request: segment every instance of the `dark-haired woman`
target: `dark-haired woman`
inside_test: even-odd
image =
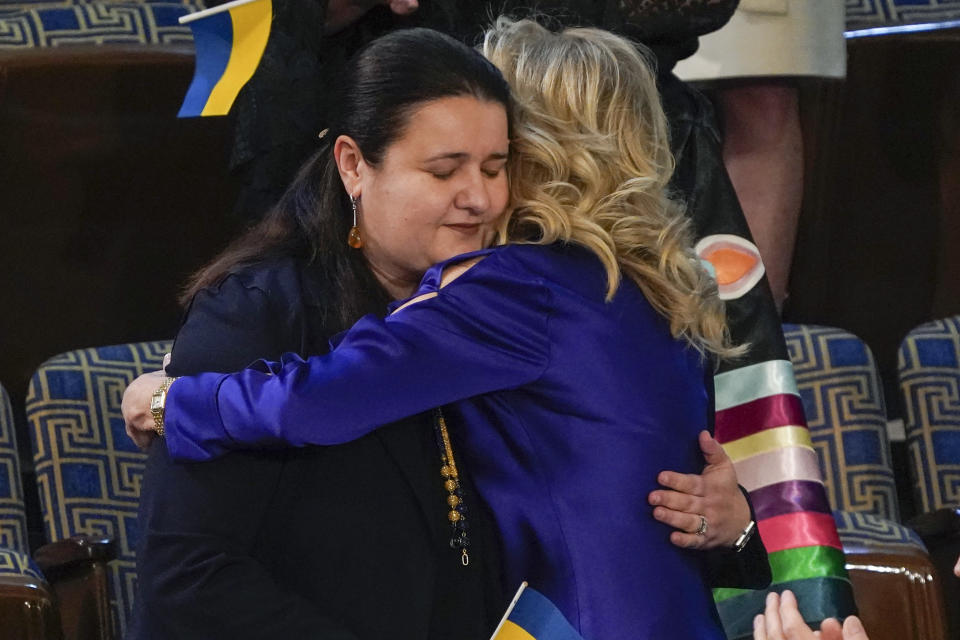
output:
[[[402,117],[390,126],[382,125],[387,132],[397,132],[398,137],[390,142],[380,157],[350,135],[352,123],[334,127],[330,135],[338,134],[332,151],[349,203],[342,201],[341,218],[351,207],[356,213],[359,233],[347,232],[352,246],[362,245],[369,267],[386,290],[395,296],[418,269],[425,269],[420,260],[443,261],[465,251],[477,255],[470,247],[481,248],[490,243],[506,203],[505,167],[507,142],[507,113],[502,105],[462,80],[458,85],[428,100],[396,106]],[[667,529],[656,526],[637,504],[636,495],[652,489],[656,473],[645,463],[637,461],[622,468],[632,470],[614,486],[632,497],[624,502],[625,513],[617,514],[618,524],[609,531],[599,531],[594,513],[599,503],[583,502],[580,506],[590,514],[585,521],[588,525],[578,534],[568,528],[571,553],[583,583],[568,579],[571,566],[554,540],[548,543],[540,537],[545,531],[556,531],[549,517],[530,524],[535,535],[525,541],[517,535],[515,507],[525,504],[534,513],[526,489],[517,484],[518,501],[510,507],[502,499],[513,492],[484,494],[493,504],[495,515],[508,545],[507,582],[515,582],[517,571],[530,571],[535,583],[557,601],[566,615],[590,637],[614,637],[604,630],[632,628],[638,631],[638,637],[653,637],[675,624],[665,604],[673,600],[675,588],[682,588],[690,613],[680,626],[702,637],[721,637],[709,595],[701,579],[698,560],[670,546],[666,539]],[[687,353],[660,326],[648,346],[665,357],[657,377],[643,376],[652,386],[638,395],[643,398],[668,380],[678,383],[674,396],[690,399],[690,404],[659,405],[648,417],[651,440],[644,455],[692,472],[699,468],[696,430],[706,424],[707,406],[697,353]],[[412,405],[427,403],[421,410],[429,407],[434,394],[440,398],[485,375],[502,377],[498,384],[508,384],[517,353],[507,347],[498,357],[505,359],[488,370],[481,358],[474,363],[477,369],[450,370],[427,388],[416,385],[416,379],[391,379],[386,386],[374,384],[343,388],[343,396],[353,399],[345,415],[299,414],[290,428],[300,434],[311,431],[322,433],[333,422],[343,423],[334,431],[352,434],[346,437],[336,436],[323,442],[331,444],[351,439],[358,434],[354,421],[361,425],[382,423],[378,416],[402,416]],[[690,261],[689,249],[682,250],[680,226],[665,234],[669,244],[652,248],[663,256],[669,270],[683,272],[686,284],[680,285],[666,277],[653,279],[655,296],[662,303],[671,292],[693,304],[684,322],[694,346],[721,351],[722,319],[714,302],[702,308],[694,302],[704,277]],[[469,492],[461,493],[453,461],[451,443],[442,421],[438,421],[440,452],[445,465],[435,480],[449,490],[450,520],[456,525],[449,545],[457,550],[465,568],[472,566],[478,552],[473,543],[476,521],[462,506],[471,502]],[[536,368],[538,345],[548,336],[525,325],[531,310],[518,303],[524,296],[508,287],[504,289],[503,308],[490,317],[476,316],[477,330],[490,337],[491,321],[500,328],[505,346],[526,342],[512,330],[525,330],[532,360],[526,364]],[[430,73],[430,81],[421,78],[424,90],[431,90],[443,83],[437,72],[443,52],[433,50],[424,43],[449,41],[429,31],[393,35],[373,45],[361,58],[361,66],[376,54],[396,65],[400,51],[390,47],[399,44],[423,57],[420,66]],[[636,532],[638,553],[623,559],[628,565],[644,559],[652,567],[646,578],[626,565],[619,576],[604,570],[616,552],[611,549],[599,550],[597,566],[584,565],[584,542],[590,538],[601,539],[625,527]],[[588,252],[559,250],[554,257],[567,274],[577,273],[592,282],[605,271],[601,265],[591,263]],[[348,337],[350,348],[394,358],[406,352],[402,342],[381,341],[382,334],[373,329],[374,342],[364,344],[363,331],[353,330]],[[178,444],[175,454],[187,459],[205,459],[209,450],[223,451],[216,435],[191,443],[188,437],[172,439],[169,445]],[[650,310],[631,283],[624,294],[614,299],[615,313],[639,313],[638,318],[649,319]],[[388,95],[394,98],[409,90],[410,83],[397,84],[391,92],[368,92],[364,72],[352,76],[361,89],[353,97]],[[467,455],[475,465],[501,458],[483,447],[467,447]],[[469,281],[503,261],[494,253],[463,278]],[[675,418],[679,443],[653,435],[653,431],[664,428]],[[302,195],[289,195],[288,202],[296,202],[301,211],[315,211],[316,201],[300,199]],[[279,405],[256,403],[260,409],[277,408],[278,412],[265,419],[264,424],[276,427],[282,413]],[[464,345],[461,334],[447,333],[438,325],[439,336],[449,336],[453,350]],[[655,99],[656,91],[649,73],[643,77],[644,97]],[[624,260],[632,279],[645,268],[625,254]],[[609,609],[619,601],[628,601],[638,606],[609,616]],[[579,234],[569,239],[576,243],[587,244],[602,237],[605,231],[596,236]],[[660,579],[659,588],[636,592],[652,574]],[[619,431],[598,430],[596,444],[612,435],[611,444],[620,437]],[[355,101],[347,99],[344,104],[345,114],[363,113]],[[535,251],[509,254],[522,261],[526,258],[554,254]],[[665,135],[661,135],[657,146],[649,151],[655,155],[666,153]],[[571,609],[571,604],[588,597],[589,603],[582,613]],[[664,312],[672,317],[679,308],[676,301],[666,302]],[[378,68],[378,84],[392,77],[387,68]],[[590,482],[613,470],[588,464],[597,475]],[[582,469],[587,457],[571,460],[571,470]],[[659,217],[657,196],[651,202],[649,213]],[[600,575],[604,575],[604,590],[591,590]],[[434,270],[435,286],[450,274]],[[518,551],[517,544],[532,544],[529,555]],[[661,113],[654,126],[663,134],[665,125]],[[688,531],[707,528],[702,517]],[[414,311],[405,311],[404,318],[430,307],[428,302]],[[559,423],[577,419],[574,412],[565,419],[556,414]],[[606,391],[622,398],[622,391],[612,387]],[[582,419],[593,420],[585,404]],[[465,519],[472,524],[469,535],[462,525]],[[627,60],[637,65],[636,51],[627,47],[634,57]],[[639,328],[631,340],[643,342]],[[536,301],[541,294],[532,290],[527,293]],[[470,290],[470,284],[457,285],[459,291]],[[343,372],[348,381],[352,373],[349,366]],[[653,190],[662,189],[662,183],[651,183]],[[705,313],[702,318],[693,313],[694,308]],[[417,228],[412,236],[404,225]],[[304,181],[312,177],[309,172],[300,175]],[[378,123],[371,123],[371,131],[376,134]],[[572,514],[567,512],[559,521],[567,521]],[[641,245],[634,245],[626,251],[635,252]],[[471,506],[469,513],[477,515],[478,509]],[[477,349],[490,347],[478,341]],[[444,363],[442,348],[436,353]],[[640,418],[634,413],[627,423]],[[617,598],[601,597],[616,592]],[[463,631],[449,637],[464,637]],[[511,309],[519,313],[511,319]],[[627,584],[634,588],[616,589]],[[562,222],[565,211],[556,221]],[[329,169],[320,175],[331,175]],[[616,268],[611,261],[607,268]],[[489,467],[484,475],[489,479]]]
[[[311,638],[326,640],[487,638],[504,610],[496,539],[466,478],[461,488],[464,502],[474,509],[467,566],[461,549],[451,549],[447,498],[430,414],[400,421],[355,442],[336,447],[234,454],[210,464],[173,465],[162,441],[152,446],[143,489],[138,554],[139,591],[130,639]],[[353,68],[338,130],[351,133],[353,143],[334,146],[335,133],[325,137],[324,155],[306,166],[275,211],[200,274],[188,293],[193,298],[175,344],[168,371],[175,375],[240,369],[258,358],[279,358],[282,353],[322,354],[328,350],[328,339],[368,312],[382,314],[390,300],[409,296],[431,263],[489,245],[507,201],[508,87],[496,69],[474,50],[432,31],[396,34],[368,50]],[[333,154],[346,166],[377,177],[355,204],[343,188]],[[353,225],[363,227],[362,248],[347,246]],[[366,401],[376,402],[378,390],[369,388]]]

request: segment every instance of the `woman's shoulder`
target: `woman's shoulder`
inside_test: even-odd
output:
[[[540,284],[565,281],[571,277],[580,278],[585,275],[591,279],[602,274],[602,266],[596,256],[588,250],[577,245],[560,242],[548,244],[507,244],[459,255],[434,265],[424,274],[419,292],[435,291],[445,286],[450,281],[449,273],[457,272],[457,280],[469,275],[463,282],[468,282],[475,279],[508,281],[520,284]]]
[[[218,282],[206,288],[207,292],[216,294],[229,287],[240,287],[250,290],[257,290],[266,294],[287,292],[289,283],[297,283],[301,280],[303,271],[308,267],[302,260],[290,255],[268,257],[254,262],[236,265],[230,269]]]
[[[315,303],[324,296],[324,278],[314,265],[299,257],[290,255],[280,255],[232,266],[214,282],[196,291],[188,306],[188,311],[200,301],[241,306],[255,303],[285,308]]]
[[[499,269],[510,277],[524,283],[535,283],[550,291],[552,296],[573,296],[586,302],[601,303],[605,300],[607,281],[606,272],[598,256],[591,250],[578,244],[565,242],[556,242],[544,244],[514,244],[505,246],[498,254],[498,260],[490,266]]]
[[[173,347],[173,362],[179,375],[201,371],[236,371],[259,358],[277,359],[285,351],[299,351],[303,346],[305,314],[300,281],[301,266],[294,258],[277,258],[234,267],[219,281],[197,292],[186,311]]]
[[[602,276],[603,268],[599,258],[589,249],[574,243],[555,242],[546,244],[521,243],[506,245],[497,251],[498,261],[504,268],[524,274],[528,277],[544,279],[553,282],[562,283],[572,278],[577,279],[594,280]]]
[[[197,291],[188,304],[182,323],[181,329],[189,326],[226,324],[253,327],[265,324],[277,324],[301,315],[305,302],[303,282],[303,272],[308,267],[294,256],[278,256],[233,266],[215,282]]]

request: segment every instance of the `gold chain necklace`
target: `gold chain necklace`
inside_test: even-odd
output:
[[[441,474],[444,480],[444,488],[448,493],[446,501],[449,508],[448,517],[451,527],[450,548],[461,550],[461,562],[463,566],[468,566],[470,561],[468,550],[470,543],[467,531],[466,506],[463,500],[463,493],[446,423],[441,409],[437,408],[435,412],[434,428],[442,464],[441,469]]]

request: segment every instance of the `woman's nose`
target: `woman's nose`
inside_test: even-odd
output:
[[[456,196],[455,203],[458,208],[469,210],[472,214],[481,214],[486,212],[490,208],[491,202],[490,190],[491,186],[490,181],[483,176],[481,171],[470,172],[467,182]]]

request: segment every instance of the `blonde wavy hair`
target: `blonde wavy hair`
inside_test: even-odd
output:
[[[574,27],[556,34],[529,20],[515,21],[501,17],[485,35],[481,51],[503,72],[516,98],[510,168],[512,213],[502,226],[500,241],[539,243],[572,242],[592,250],[601,260],[607,272],[607,300],[615,295],[623,273],[637,284],[653,307],[668,320],[673,337],[686,339],[698,350],[730,358],[743,350],[731,347],[722,302],[718,297],[716,284],[693,253],[690,226],[680,207],[668,198],[666,188],[675,164],[669,148],[668,127],[651,66],[634,43],[604,30]]]

